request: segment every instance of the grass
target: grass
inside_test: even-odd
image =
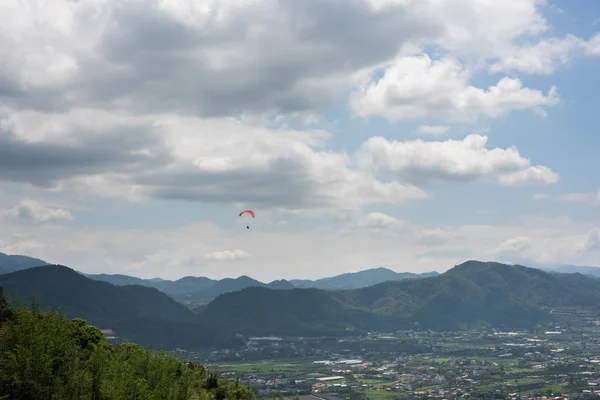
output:
[[[364,392],[366,395],[367,399],[378,400],[390,400],[397,397],[407,397],[408,393],[402,392],[392,392],[369,389]]]
[[[229,363],[220,365],[220,369],[222,373],[234,372],[242,374],[255,373],[259,374],[262,373],[303,373],[307,374],[314,373],[318,376],[323,375],[315,372],[323,369],[323,365],[296,361],[297,362],[292,362],[289,360],[265,360],[263,361],[244,363]]]
[[[537,392],[545,395],[548,390],[550,390],[555,394],[560,393],[564,393],[568,390],[566,388],[558,384],[550,384],[552,385],[547,385],[535,390],[530,390],[521,392],[520,394],[522,395],[526,395],[532,392]]]

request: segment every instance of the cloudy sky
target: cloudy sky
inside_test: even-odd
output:
[[[381,266],[400,271],[443,271],[468,259],[557,264],[599,265],[600,248],[600,138],[598,108],[600,101],[600,5],[596,0],[3,0],[0,4],[0,238],[0,252],[29,255],[84,271],[173,279],[188,275],[217,278],[247,275],[266,281],[281,278],[316,278]],[[243,221],[237,214],[246,207],[257,212],[254,221]]]

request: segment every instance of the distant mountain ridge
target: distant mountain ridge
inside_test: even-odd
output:
[[[118,274],[113,275],[103,274],[83,274],[87,277],[95,280],[104,281],[118,286],[135,284],[147,287],[155,288],[165,293],[174,299],[181,302],[192,301],[198,301],[203,302],[209,301],[222,294],[239,290],[249,287],[262,287],[276,289],[294,289],[293,285],[285,280],[274,281],[266,284],[244,275],[237,278],[226,278],[219,280],[215,280],[205,277],[199,277],[187,276],[174,281],[168,280],[144,279]]]
[[[417,279],[430,277],[439,275],[438,272],[415,273],[405,272],[396,272],[386,268],[380,267],[352,273],[346,273],[331,277],[314,280],[293,280],[289,281],[297,288],[315,288],[329,290],[335,290],[356,289],[370,286],[388,281],[399,281],[407,279]]]
[[[558,273],[579,273],[583,275],[593,276],[596,277],[600,277],[600,267],[587,266],[567,265],[560,265],[562,266],[557,266],[550,268],[540,268],[544,270],[544,271]]]
[[[9,255],[4,253],[0,253],[0,275],[4,274],[18,271],[29,268],[40,266],[49,265],[48,263],[42,260],[22,255]]]
[[[361,288],[388,281],[398,281],[406,279],[419,279],[438,275],[437,271],[419,274],[406,272],[400,273],[384,268],[375,268],[353,273],[347,273],[331,277],[314,280],[293,280],[289,281],[284,279],[264,283],[244,275],[237,278],[226,278],[219,280],[214,280],[209,278],[188,276],[174,281],[168,280],[144,279],[118,274],[111,275],[105,274],[83,274],[92,279],[105,281],[117,285],[125,285],[136,284],[144,286],[157,288],[180,302],[194,301],[207,302],[222,294],[241,290],[251,287],[259,287],[274,289],[290,290],[296,288],[317,288],[327,290],[337,290]]]

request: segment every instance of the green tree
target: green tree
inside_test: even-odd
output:
[[[239,377],[230,382],[222,378],[218,371],[207,371],[202,365],[182,362],[175,356],[164,351],[151,351],[133,343],[123,343],[115,348],[109,344],[99,330],[82,319],[70,320],[60,313],[41,312],[35,301],[31,309],[11,307],[0,293],[0,392],[2,400],[30,399],[41,400],[186,400],[190,399],[199,400],[253,400],[257,397],[250,387],[240,384]]]

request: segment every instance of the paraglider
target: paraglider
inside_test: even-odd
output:
[[[240,217],[242,217],[242,215],[246,213],[250,215],[254,220],[255,214],[252,210],[248,209],[245,210],[241,211],[239,214]],[[247,229],[249,229],[249,225],[247,225]]]

